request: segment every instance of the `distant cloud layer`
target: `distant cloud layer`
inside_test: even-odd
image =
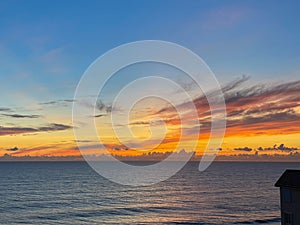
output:
[[[299,150],[298,148],[292,147],[288,147],[284,145],[286,144],[280,144],[278,147],[276,144],[272,147],[265,148],[259,147],[258,150],[261,151],[274,151],[278,150],[279,151],[290,152]]]
[[[299,149],[295,147],[288,147],[284,145],[286,144],[281,144],[277,146],[277,144],[273,145],[275,146],[263,148],[264,147],[258,147],[257,149],[253,149],[248,147],[242,147],[234,148],[235,151],[239,151],[250,152],[253,150],[262,152],[265,151],[274,151],[289,152],[298,151]]]

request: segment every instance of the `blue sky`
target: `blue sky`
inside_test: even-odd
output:
[[[2,105],[17,105],[48,100],[72,98],[76,85],[86,68],[98,57],[110,49],[128,42],[147,39],[156,39],[174,42],[189,48],[203,58],[215,73],[221,83],[227,82],[244,74],[252,76],[252,82],[266,81],[271,82],[290,80],[298,78],[300,54],[300,31],[299,26],[300,16],[299,11],[300,3],[296,1],[288,1],[284,3],[277,1],[86,1],[69,2],[65,1],[0,1],[0,78],[2,93],[1,99]]]

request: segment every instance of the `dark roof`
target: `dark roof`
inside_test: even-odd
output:
[[[300,189],[300,170],[286,170],[276,183],[275,186],[278,187],[298,188]]]

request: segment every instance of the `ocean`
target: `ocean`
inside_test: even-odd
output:
[[[228,224],[280,224],[280,211],[279,190],[273,185],[287,168],[300,169],[300,163],[224,162],[214,162],[205,172],[198,172],[198,162],[190,162],[176,175],[165,181],[151,186],[137,187],[124,186],[113,183],[97,174],[84,162],[0,162],[0,224],[201,224],[213,225]]]

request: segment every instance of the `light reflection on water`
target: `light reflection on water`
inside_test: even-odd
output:
[[[198,169],[198,163],[188,163],[184,169],[168,180],[152,186],[136,187],[122,186],[111,182],[98,175],[85,162],[20,162],[14,163],[2,162],[0,166],[0,224],[7,224],[19,223],[28,224],[137,224],[257,224],[261,223],[268,224],[279,224],[279,191],[273,185],[286,168],[300,168],[300,163],[242,163],[216,162],[204,172],[200,173]]]

